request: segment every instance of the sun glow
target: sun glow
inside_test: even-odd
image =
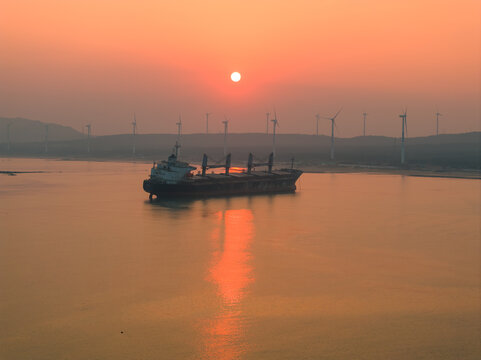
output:
[[[241,74],[238,72],[233,72],[230,77],[233,82],[239,82],[241,78]]]

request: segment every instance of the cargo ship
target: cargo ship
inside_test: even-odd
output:
[[[296,192],[296,182],[303,172],[293,168],[293,161],[291,167],[273,170],[274,154],[270,154],[267,163],[255,163],[253,154],[249,154],[247,168],[241,172],[231,172],[231,154],[226,155],[224,164],[208,164],[208,156],[204,153],[201,170],[194,172],[198,169],[185,162],[178,160],[178,145],[176,144],[175,151],[166,160],[153,164],[149,178],[143,181],[143,190],[149,194],[149,199],[157,198],[204,197],[239,195]],[[222,173],[206,172],[214,168],[225,168]],[[256,171],[255,167],[266,167],[265,171]]]

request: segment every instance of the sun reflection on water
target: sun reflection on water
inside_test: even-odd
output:
[[[228,210],[218,213],[218,227],[213,230],[211,238],[215,249],[211,266],[209,270],[208,280],[216,285],[220,304],[218,312],[214,319],[208,321],[204,328],[205,338],[205,358],[227,360],[238,359],[245,350],[245,344],[243,340],[243,336],[245,329],[245,320],[242,314],[242,300],[246,294],[248,285],[254,281],[252,269],[249,260],[251,256],[249,249],[253,233],[253,216],[251,210],[243,209],[239,210]]]

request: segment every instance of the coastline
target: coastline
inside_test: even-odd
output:
[[[433,167],[407,166],[403,167],[357,164],[346,164],[341,163],[337,164],[329,164],[309,165],[305,166],[299,163],[296,167],[306,173],[360,173],[378,175],[395,175],[419,177],[452,178],[462,179],[481,180],[481,170],[473,169],[460,169]],[[34,157],[30,156],[26,157],[18,156],[12,157],[0,157],[0,159],[39,159],[57,161],[83,161],[106,162],[140,163],[151,164],[153,161],[143,158],[128,158],[76,157]],[[24,173],[41,173],[46,171],[17,171],[14,169],[0,169],[0,175],[14,175]],[[290,163],[279,162],[277,168],[290,167]],[[244,167],[246,164],[237,163],[233,163],[233,167]],[[200,166],[199,162],[190,162],[195,166]]]
[[[343,165],[327,166],[314,166],[301,168],[306,173],[355,173],[394,175],[422,177],[451,178],[481,180],[481,171],[473,169],[449,169],[427,168],[402,168],[391,166],[388,167],[359,165]]]

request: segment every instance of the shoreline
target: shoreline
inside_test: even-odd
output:
[[[306,173],[316,173],[320,174],[325,173],[358,173],[378,175],[395,175],[419,177],[450,178],[462,179],[481,180],[481,170],[471,169],[449,169],[434,167],[416,168],[403,167],[359,164],[340,164],[325,164],[304,166],[300,165],[296,167]],[[81,161],[134,163],[151,164],[151,161],[143,158],[135,159],[90,158],[86,157],[73,158],[59,157],[26,157],[17,156],[13,157],[0,157],[0,159],[36,159],[58,161]],[[10,176],[23,173],[46,173],[46,171],[27,171],[5,170],[0,170],[0,174]],[[290,167],[289,163],[279,163],[280,167]],[[233,167],[242,167],[246,164],[235,164],[234,162]],[[192,162],[193,166],[200,166],[200,163]]]
[[[360,168],[356,166],[346,167],[327,167],[311,168],[303,170],[306,173],[336,173],[340,174],[353,173],[357,173],[377,175],[395,175],[404,176],[421,177],[444,178],[462,179],[481,180],[481,172],[474,170],[446,170],[424,169],[412,169],[390,168]]]

